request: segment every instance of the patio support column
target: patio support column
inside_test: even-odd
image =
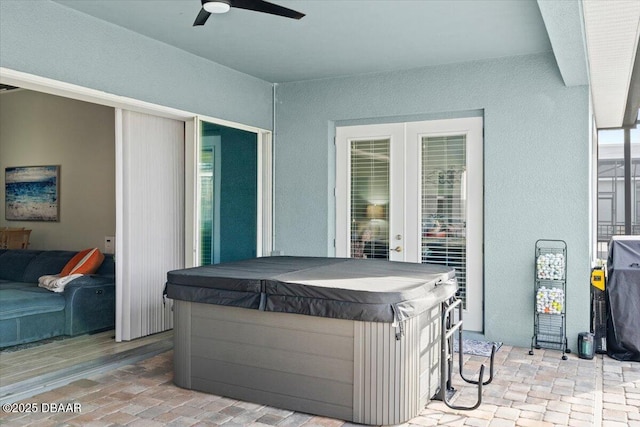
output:
[[[632,169],[631,154],[630,128],[625,126],[624,131],[624,185],[625,211],[624,213],[625,235],[632,235],[632,210],[631,189],[632,191],[631,180]]]

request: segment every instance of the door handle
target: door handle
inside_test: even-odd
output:
[[[390,249],[390,251],[401,252],[402,252],[402,248],[401,246],[397,246],[394,248]]]

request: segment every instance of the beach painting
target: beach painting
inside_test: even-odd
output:
[[[5,167],[5,207],[7,220],[34,221],[59,221],[59,166],[30,166],[28,167]]]

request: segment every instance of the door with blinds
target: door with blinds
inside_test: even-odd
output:
[[[375,125],[337,127],[336,133],[336,257],[379,258],[395,261],[430,263],[447,265],[455,268],[465,312],[465,329],[482,331],[483,283],[483,225],[483,163],[482,118],[477,118],[454,119]]]

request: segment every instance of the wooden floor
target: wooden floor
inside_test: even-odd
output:
[[[68,379],[72,379],[89,371],[95,371],[141,359],[172,349],[173,337],[173,330],[129,341],[116,343],[114,330],[100,333],[56,340],[30,348],[20,349],[9,348],[0,351],[0,400],[5,400],[9,395],[24,394],[32,390],[61,385]]]

